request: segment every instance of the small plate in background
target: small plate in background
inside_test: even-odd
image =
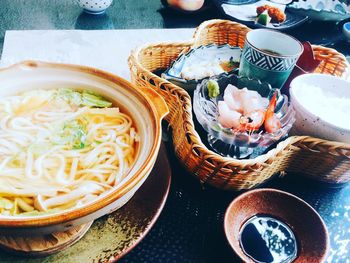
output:
[[[285,8],[286,20],[279,24],[271,23],[266,26],[255,22],[256,16],[252,17],[237,16],[234,11],[236,7],[243,8],[245,9],[251,7],[251,5],[261,1],[261,5],[264,5],[266,1],[256,0],[213,0],[219,10],[228,18],[246,25],[253,28],[268,28],[280,30],[284,30],[292,28],[298,26],[302,24],[308,20],[307,16],[290,12],[286,6],[286,10]],[[275,6],[277,1],[275,2],[271,1],[269,5]]]

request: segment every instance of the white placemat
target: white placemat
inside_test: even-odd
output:
[[[133,30],[39,30],[17,31],[6,31],[0,67],[7,66],[21,61],[30,59],[54,62],[68,63],[85,65],[100,68],[111,72],[127,79],[130,79],[129,69],[127,63],[127,59],[132,49],[138,46],[149,43],[164,42],[180,42],[190,40],[194,32],[194,29],[144,29],[138,30]],[[344,77],[350,81],[350,71]]]
[[[78,64],[96,67],[105,70],[109,71],[127,79],[131,78],[130,77],[127,59],[132,49],[138,46],[150,43],[171,41],[172,42],[189,41],[193,35],[194,29],[144,29],[140,30],[93,30],[89,31],[81,30],[41,30],[19,31],[6,31],[0,67],[4,67],[21,61],[30,59],[54,62]]]

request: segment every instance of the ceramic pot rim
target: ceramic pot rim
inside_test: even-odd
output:
[[[0,74],[5,71],[18,69],[21,70],[25,70],[38,68],[61,69],[83,73],[107,80],[125,88],[129,87],[134,96],[149,109],[155,131],[155,137],[153,145],[150,148],[148,155],[138,169],[134,171],[129,181],[125,182],[126,183],[119,188],[113,190],[101,198],[83,207],[65,211],[55,214],[35,217],[15,218],[0,218],[0,228],[15,228],[19,229],[23,228],[42,227],[54,225],[78,219],[93,213],[111,204],[119,199],[131,190],[148,175],[148,174],[152,168],[160,146],[161,140],[161,120],[163,115],[158,113],[156,107],[151,101],[141,90],[137,88],[131,83],[111,73],[98,69],[90,67],[70,64],[50,63],[38,61],[24,61],[6,68],[0,69]]]

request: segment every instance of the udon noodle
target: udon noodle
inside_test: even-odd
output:
[[[52,90],[36,90],[27,92],[14,96],[1,97],[0,102],[0,216],[33,216],[57,212],[86,204],[119,184],[134,161],[138,137],[131,118],[100,96],[87,92],[79,92],[68,89],[56,89]]]

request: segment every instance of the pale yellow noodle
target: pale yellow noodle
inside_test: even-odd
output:
[[[37,90],[14,96],[0,98],[0,216],[14,216],[36,211],[41,212],[60,211],[74,207],[81,206],[96,199],[100,195],[111,189],[122,181],[123,177],[134,161],[137,141],[137,133],[129,116],[120,112],[118,108],[94,108],[86,106],[79,106],[65,99],[58,96],[59,90]]]

